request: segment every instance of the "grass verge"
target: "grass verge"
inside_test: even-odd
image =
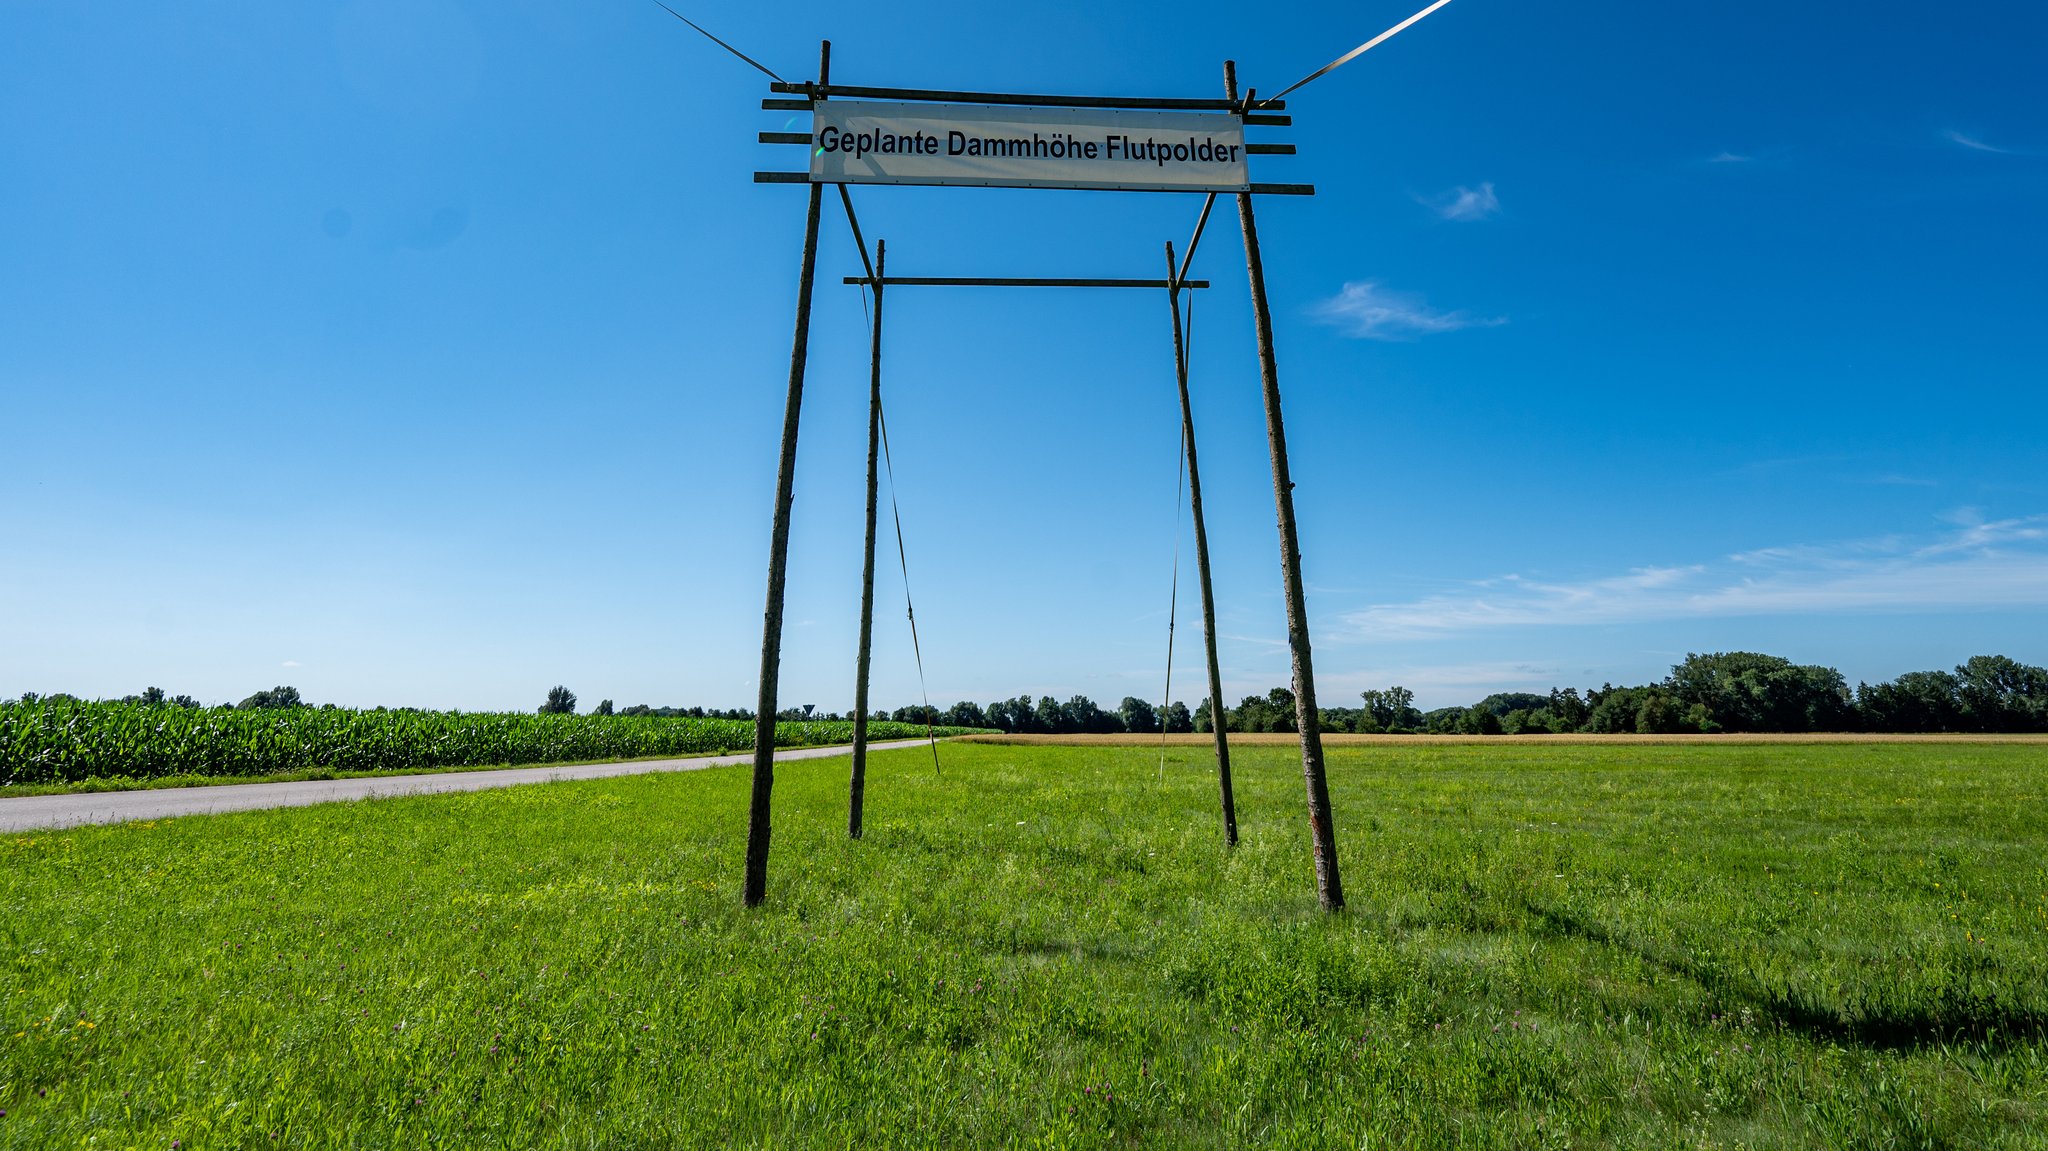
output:
[[[844,838],[844,760],[780,765],[770,905],[749,913],[736,905],[748,778],[744,770],[661,775],[70,830],[0,840],[0,1147],[117,1146],[793,1146],[2040,1147],[2048,1121],[2048,922],[2043,753],[2037,746],[1956,744],[1513,745],[1336,746],[1329,760],[1351,909],[1319,915],[1310,888],[1298,761],[1286,747],[1245,747],[1238,759],[1243,845],[1222,849],[1205,750],[1149,747],[948,746],[943,777],[920,752],[879,753],[870,768],[867,839]]]

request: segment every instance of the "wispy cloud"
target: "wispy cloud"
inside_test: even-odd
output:
[[[1416,198],[1444,220],[1466,222],[1483,220],[1500,213],[1501,207],[1492,182],[1484,182],[1476,188],[1459,186],[1433,196]]]
[[[1346,282],[1338,295],[1315,305],[1310,314],[1318,321],[1344,330],[1353,338],[1396,341],[1472,327],[1496,326],[1506,322],[1503,318],[1480,318],[1463,311],[1442,311],[1429,307],[1419,295],[1387,289],[1376,281]]]
[[[1732,164],[1749,163],[1755,158],[1751,156],[1738,154],[1725,150],[1709,158],[1707,162],[1717,164]]]
[[[1986,522],[1965,511],[1952,531],[1917,541],[1901,537],[1758,549],[1709,562],[1636,568],[1625,573],[1571,582],[1547,582],[1514,575],[1468,583],[1462,589],[1402,603],[1378,604],[1342,616],[1354,638],[1413,638],[1513,627],[1627,623],[1676,619],[1793,614],[1852,614],[1897,611],[1962,611],[1999,607],[2048,607],[2048,514]]]
[[[298,668],[302,666],[300,662],[296,660],[286,660],[282,662],[281,667],[288,669]]]
[[[1998,147],[1988,144],[1977,138],[1953,129],[1942,132],[1945,139],[1967,149],[2003,155],[2013,153],[2010,149]]]

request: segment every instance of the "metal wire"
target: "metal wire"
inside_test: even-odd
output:
[[[1447,4],[1451,0],[1436,0],[1431,5],[1347,53],[1273,96],[1259,102],[1255,107],[1263,107],[1279,99],[1338,68],[1403,31]]]
[[[1164,782],[1167,751],[1168,720],[1172,699],[1171,685],[1174,644],[1177,622],[1178,559],[1180,541],[1180,516],[1187,477],[1187,450],[1191,430],[1183,419],[1177,470],[1176,491],[1172,516],[1174,546],[1164,695],[1159,715],[1161,740],[1158,773],[1160,783]],[[1182,372],[1191,360],[1193,295],[1189,294],[1183,307],[1185,316],[1179,362],[1176,366],[1176,373]]]
[[[779,83],[787,83],[783,78],[768,68],[712,34],[702,27],[659,0],[651,1],[733,55],[767,75]]]
[[[927,727],[928,742],[932,752],[935,775],[942,775],[934,724],[936,714],[930,703],[907,567],[907,551],[905,547],[889,445],[885,411],[877,400],[877,410],[884,462],[889,479],[891,507],[906,600],[906,613],[909,624]],[[864,316],[872,332],[874,321],[868,305],[868,285],[861,285],[861,299]],[[850,201],[848,207],[849,223],[853,222]],[[867,257],[863,247],[862,256],[864,263]],[[870,265],[870,279],[874,279]]]

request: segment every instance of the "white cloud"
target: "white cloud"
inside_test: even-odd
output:
[[[1396,341],[1479,326],[1498,326],[1504,319],[1475,317],[1463,311],[1444,312],[1429,307],[1419,295],[1389,290],[1375,281],[1346,282],[1338,295],[1316,305],[1310,312],[1316,320],[1345,330],[1353,338]]]
[[[1573,626],[1697,618],[1797,614],[1864,614],[1894,611],[1962,611],[2001,607],[2048,607],[2048,515],[1985,522],[1968,513],[1953,531],[1920,542],[1895,537],[1830,544],[1756,549],[1709,562],[1680,566],[1638,568],[1622,574],[1571,582],[1548,582],[1513,576],[1469,583],[1461,591],[1438,594],[1403,603],[1377,604],[1342,616],[1353,638],[1412,638],[1522,626]]]
[[[300,662],[295,660],[287,660],[282,662],[281,666],[286,669],[297,668],[302,666]]]
[[[1754,157],[1733,153],[1725,150],[1709,158],[1708,163],[1724,164],[1735,163],[1747,163],[1752,161]]]
[[[2010,150],[1990,145],[1976,138],[1950,128],[1943,133],[1944,138],[1964,148],[1997,154],[2011,154]]]
[[[1483,220],[1499,213],[1501,207],[1492,182],[1485,182],[1476,188],[1460,186],[1432,197],[1418,199],[1443,219],[1464,222]]]

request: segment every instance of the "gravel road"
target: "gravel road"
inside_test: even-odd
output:
[[[752,763],[752,752],[721,756],[356,778],[0,798],[0,832],[61,828],[74,826],[412,795],[462,792],[561,780],[584,780],[661,772],[684,771]],[[777,762],[850,755],[851,745],[779,750]],[[923,739],[869,744],[871,750],[922,746]]]

